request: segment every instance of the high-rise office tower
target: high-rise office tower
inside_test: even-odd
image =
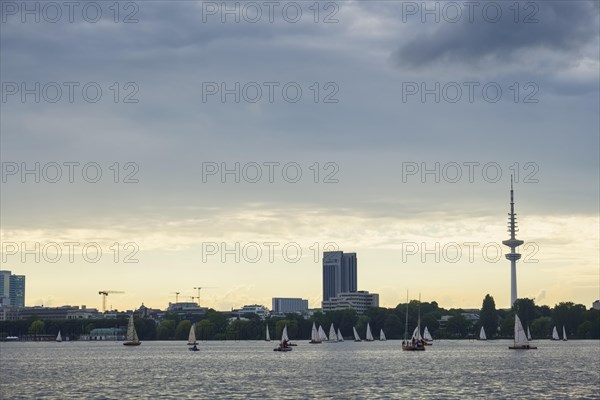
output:
[[[11,271],[0,271],[0,305],[9,305],[19,307],[25,307],[25,275],[15,275],[11,274]]]
[[[323,252],[323,301],[326,301],[340,293],[357,292],[357,258],[356,253],[345,253],[341,251]]]

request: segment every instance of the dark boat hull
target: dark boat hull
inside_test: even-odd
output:
[[[141,344],[141,342],[124,342],[123,345],[128,346],[137,346]]]
[[[518,350],[524,350],[537,349],[537,347],[536,346],[532,346],[526,345],[528,346],[510,346],[509,349]]]

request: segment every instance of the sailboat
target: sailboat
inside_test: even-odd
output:
[[[322,343],[321,339],[320,338],[319,333],[314,322],[313,323],[313,324],[311,332],[311,339],[309,343],[312,344],[318,344]]]
[[[343,342],[344,340],[340,330],[338,326],[337,333],[337,339],[339,342]]]
[[[433,339],[429,331],[428,330],[427,325],[424,330],[423,337],[424,345],[432,345],[433,343]]]
[[[366,337],[366,341],[370,341],[368,342],[374,341],[374,340],[373,336],[371,332],[370,325],[371,324],[367,323]]]
[[[361,342],[362,341],[360,337],[357,332],[355,327],[353,327],[353,332],[355,340],[353,341],[357,342]]]
[[[278,347],[274,349],[274,351],[285,352],[292,351],[292,349],[289,344],[289,339],[287,331],[287,325],[285,325],[283,330],[282,333],[281,341],[278,346]]]
[[[485,331],[483,326],[482,325],[480,331],[479,336],[479,340],[481,340],[486,341],[487,339]]]
[[[560,340],[557,329],[556,330],[556,326],[554,326],[553,329],[552,336],[552,340]]]
[[[266,334],[265,341],[269,342],[271,341],[270,337],[269,328],[268,324],[266,324]]]
[[[380,329],[380,339],[378,340],[382,341],[386,341],[387,340],[384,333],[383,329]]]
[[[563,324],[563,339],[561,340],[565,341],[569,340],[567,338],[566,329],[565,331],[565,327]]]
[[[407,340],[408,328],[408,304],[409,306],[408,297],[408,292],[407,295],[407,306],[406,315],[405,330],[404,339],[402,343],[402,351],[424,351],[425,347],[420,333],[420,307],[419,305],[418,323],[413,333],[411,340]]]
[[[127,328],[126,340],[123,344],[127,346],[136,346],[141,344],[138,337],[137,333],[135,329],[134,320],[134,318],[133,313],[130,317]]]
[[[55,340],[57,341],[55,342],[62,342],[62,338],[60,330],[59,331]]]
[[[327,336],[322,327],[323,326],[319,326],[318,330],[319,338],[322,341],[327,341],[329,340]]]
[[[530,342],[532,339],[530,332],[529,326],[528,325],[527,332],[527,338]]]
[[[199,351],[198,347],[197,346],[197,342],[195,332],[195,323],[191,325],[191,326],[188,338],[188,342],[187,345],[193,346],[188,349],[191,351]]]
[[[332,342],[337,342],[338,340],[337,336],[333,323],[332,323],[330,327],[329,336],[329,341]]]
[[[536,349],[538,348],[530,345],[518,315],[515,315],[514,339],[514,345],[508,348],[510,349],[521,350]]]

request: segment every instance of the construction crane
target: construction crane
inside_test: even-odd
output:
[[[122,291],[104,290],[103,291],[99,291],[98,294],[103,296],[102,299],[102,309],[103,313],[106,312],[106,299],[109,294],[121,294],[126,293]]]
[[[172,292],[169,294],[175,294],[176,299],[175,303],[178,303],[178,297],[180,293],[181,292]]]
[[[197,298],[198,302],[198,306],[200,306],[200,295],[201,289],[212,288],[216,288],[214,287],[195,287],[193,288],[199,292],[197,292],[198,294]]]

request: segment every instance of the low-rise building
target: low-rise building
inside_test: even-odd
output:
[[[193,302],[178,302],[176,303],[169,303],[167,310],[168,313],[173,313],[178,315],[182,319],[188,319],[192,321],[196,321],[205,315],[209,308],[204,307],[200,307],[197,303]]]
[[[240,309],[232,310],[231,314],[236,314],[239,316],[246,314],[254,314],[258,315],[262,319],[264,319],[271,314],[268,309],[262,305],[253,304],[255,305],[245,305]]]
[[[116,328],[113,327],[109,328],[98,328],[92,329],[88,335],[82,335],[79,340],[107,341],[121,341],[125,340],[126,334],[126,328]]]
[[[370,308],[375,307],[379,307],[379,295],[375,293],[370,293],[367,291],[358,291],[354,292],[348,292],[340,293],[336,296],[322,302],[322,312],[342,310],[352,308],[359,314],[363,314]]]
[[[13,306],[9,305],[0,305],[0,321],[9,321],[18,320],[20,315],[20,308],[18,307]]]
[[[308,300],[303,299],[299,298],[282,298],[276,297],[272,299],[272,313],[276,314],[299,313],[302,314],[308,311]]]
[[[19,319],[25,319],[34,318],[43,320],[60,319],[78,319],[97,318],[101,318],[102,314],[98,313],[97,309],[76,306],[64,305],[66,306],[54,307],[50,307],[38,306],[21,308],[19,311]]]

